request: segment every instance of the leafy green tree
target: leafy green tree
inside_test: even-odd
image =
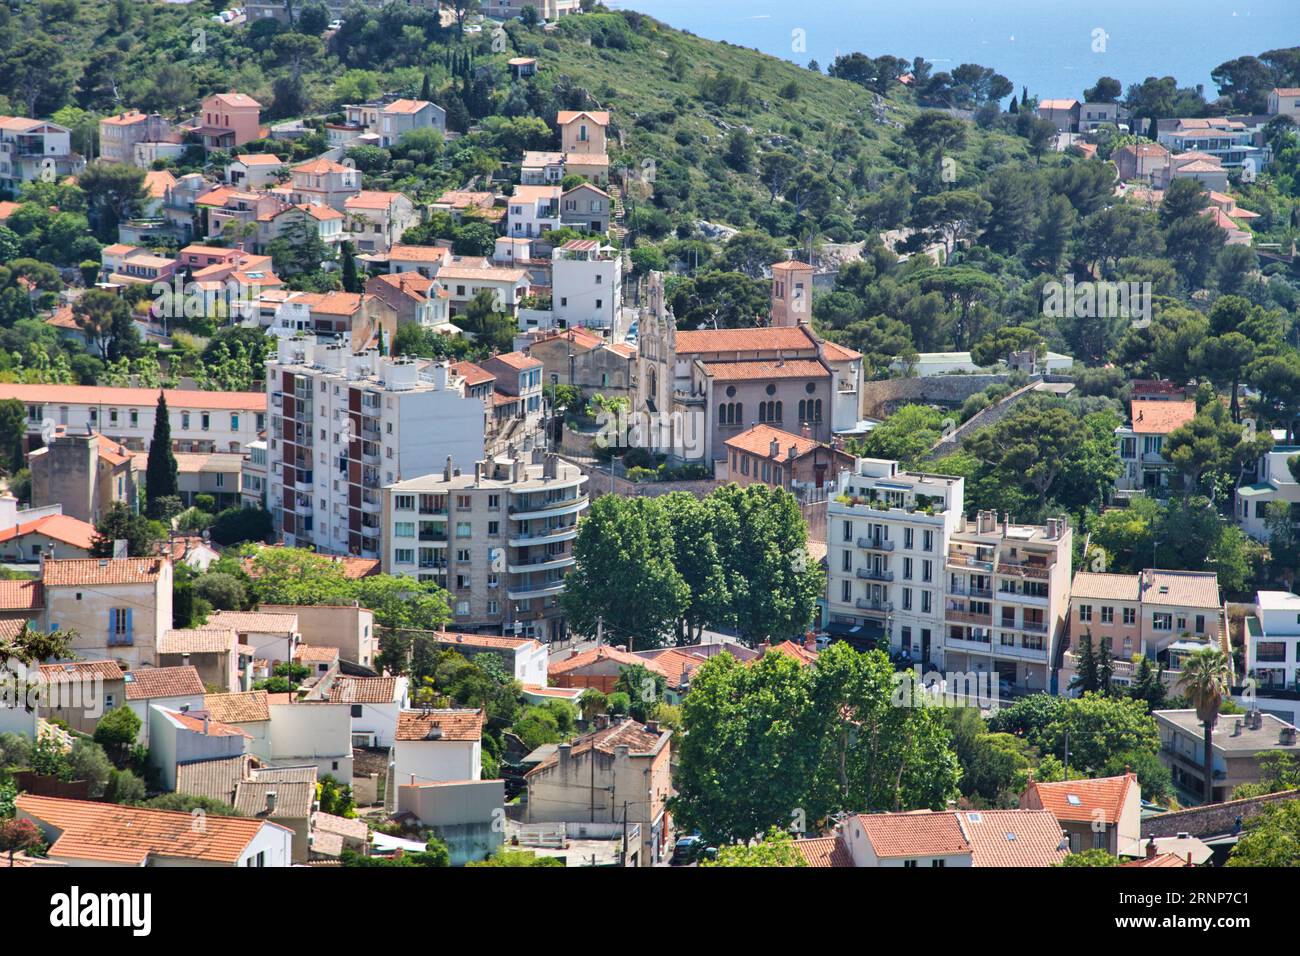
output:
[[[145,488],[149,517],[156,519],[163,517],[160,507],[162,499],[176,497],[179,493],[178,467],[172,449],[169,415],[165,395],[160,392],[158,397],[153,434],[148,453],[145,481]]]
[[[855,452],[864,456],[896,460],[905,467],[915,467],[944,433],[944,418],[937,409],[926,405],[903,405],[859,441]]]
[[[701,867],[807,867],[807,862],[795,845],[795,840],[789,832],[772,827],[761,839],[746,843],[729,844],[720,848],[716,859],[701,861]]]
[[[1021,485],[1034,494],[1040,506],[1044,506],[1076,454],[1088,436],[1082,422],[1064,406],[1030,397],[1016,404],[1011,413],[992,426],[976,433],[964,442],[963,447],[992,469],[994,473],[1009,486]]]
[[[106,751],[117,755],[119,760],[123,759],[128,749],[136,743],[142,723],[140,717],[123,704],[105,714],[96,725],[93,737],[94,741],[102,746]]]
[[[1288,800],[1264,805],[1258,814],[1245,822],[1244,831],[1233,848],[1226,865],[1230,867],[1300,867],[1300,801]]]
[[[1075,853],[1071,853],[1053,866],[1059,867],[1116,867],[1120,865],[1120,860],[1104,849],[1090,849]]]
[[[642,722],[651,719],[658,704],[664,700],[667,688],[667,680],[664,675],[643,665],[621,666],[613,691],[627,693],[630,703],[629,714],[635,720]]]
[[[1057,718],[1046,726],[1036,744],[1042,753],[1063,754],[1068,731],[1070,767],[1095,774],[1104,771],[1112,754],[1118,752],[1146,753],[1155,754],[1159,748],[1159,735],[1154,718],[1150,716],[1142,702],[1123,698],[1106,697],[1099,694],[1085,693],[1082,697],[1066,699]]]
[[[595,635],[599,622],[616,641],[641,650],[661,646],[687,607],[691,590],[673,563],[674,548],[671,525],[664,507],[652,498],[605,495],[595,500],[580,525],[574,546],[575,566],[570,573],[561,599],[570,623],[578,633]]]
[[[724,514],[712,498],[700,499],[688,492],[675,492],[657,499],[665,510],[672,527],[675,566],[689,589],[689,597],[676,626],[676,639],[679,644],[690,644],[698,640],[705,628],[720,626],[727,623],[732,595],[722,561],[722,551],[717,537]]]
[[[25,466],[25,448],[27,432],[27,413],[24,404],[18,399],[0,399],[0,466],[11,476]]]
[[[127,541],[127,555],[133,557],[147,557],[157,554],[158,546],[165,537],[166,531],[160,523],[151,520],[144,515],[135,513],[124,502],[115,502],[97,524],[90,551],[93,557],[112,557],[114,541],[121,539]]]
[[[470,861],[466,863],[466,867],[560,867],[565,865],[563,861],[557,857],[542,856],[530,851],[519,850],[502,847],[482,861]]]

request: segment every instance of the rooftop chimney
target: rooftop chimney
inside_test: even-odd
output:
[[[1157,847],[1155,837],[1149,838],[1146,847],[1146,852],[1145,854],[1147,859],[1153,859],[1157,854]]]
[[[268,816],[274,815],[277,802],[277,795],[275,791],[268,791],[266,795],[266,812]]]

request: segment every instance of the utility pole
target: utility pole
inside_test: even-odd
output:
[[[626,867],[626,862],[628,846],[627,827],[627,801],[623,802],[623,825],[622,848],[620,854],[620,865]]]

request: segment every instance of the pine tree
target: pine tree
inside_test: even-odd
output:
[[[1015,97],[1013,96],[1010,102],[1008,112],[1012,114],[1017,114],[1019,111],[1018,107],[1018,103]]]
[[[430,78],[428,73],[426,72],[423,76],[420,99],[427,101],[430,99]]]
[[[1111,640],[1108,636],[1099,642],[1100,647],[1097,657],[1098,692],[1108,696],[1111,692],[1113,673],[1113,662],[1111,654]]]
[[[1077,690],[1082,693],[1095,692],[1098,688],[1098,665],[1090,631],[1085,631],[1081,638],[1081,644],[1078,652],[1076,664],[1076,673],[1069,686],[1069,690]]]
[[[148,453],[146,473],[146,495],[150,517],[159,517],[156,513],[166,499],[178,496],[178,468],[172,449],[168,411],[164,394],[160,392],[157,405],[154,429]]]

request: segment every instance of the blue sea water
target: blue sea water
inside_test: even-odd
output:
[[[1077,97],[1101,75],[1114,76],[1126,86],[1150,76],[1174,76],[1182,87],[1203,84],[1208,99],[1218,94],[1209,75],[1216,65],[1235,57],[1300,44],[1300,0],[797,0],[604,0],[610,7],[636,10],[706,38],[727,41],[805,64],[815,58],[825,70],[838,54],[861,51],[870,55],[923,56],[940,72],[967,62],[990,66],[1037,97]]]

